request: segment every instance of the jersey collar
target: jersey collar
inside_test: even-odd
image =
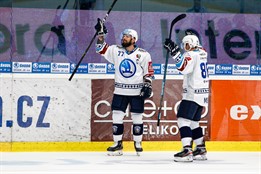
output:
[[[138,46],[136,45],[134,45],[134,49],[131,51],[127,51],[125,48],[125,52],[129,55],[136,51],[138,48]]]

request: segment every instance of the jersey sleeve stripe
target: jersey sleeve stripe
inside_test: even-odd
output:
[[[182,62],[181,66],[177,66],[179,71],[183,71],[186,67],[188,63],[189,60],[190,62],[191,58],[189,57],[185,57],[183,62]]]

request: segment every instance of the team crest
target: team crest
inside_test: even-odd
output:
[[[117,133],[118,127],[117,126],[113,126],[112,129],[113,129],[113,133]]]
[[[136,72],[136,66],[134,62],[130,59],[125,59],[120,63],[119,68],[119,70],[122,76],[126,78],[129,78],[133,76]]]
[[[134,129],[133,129],[136,134],[140,134],[141,132],[141,127],[139,126],[135,126]]]
[[[139,61],[141,56],[142,55],[138,54],[136,56],[137,60],[136,58],[136,64],[139,64]]]

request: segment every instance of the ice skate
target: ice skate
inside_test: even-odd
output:
[[[190,147],[184,147],[182,151],[174,155],[174,161],[177,162],[193,162],[192,148]]]
[[[137,156],[141,156],[140,155],[143,150],[142,145],[141,147],[141,142],[135,142],[134,140],[134,145],[136,152]]]
[[[207,157],[206,156],[207,152],[204,144],[202,145],[200,145],[196,146],[195,150],[193,152],[193,159],[196,160],[207,160]]]
[[[119,142],[113,142],[115,143],[111,146],[107,148],[108,156],[119,156],[123,155],[122,149],[123,149],[122,141],[117,141]]]

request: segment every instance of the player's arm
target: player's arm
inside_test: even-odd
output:
[[[176,65],[177,69],[183,73],[184,74],[190,73],[192,68],[189,68],[192,63],[192,59],[193,60],[189,54],[187,53],[183,54],[183,55],[181,54],[179,46],[174,42],[170,39],[166,39],[164,44],[164,48],[168,50],[169,51],[171,55],[174,60],[174,62]]]
[[[144,76],[143,75],[143,80],[144,84],[142,90],[141,88],[141,92],[140,95],[145,99],[149,98],[153,96],[152,87],[152,81],[154,78],[154,72],[151,59],[150,55],[148,53],[148,55],[145,60],[142,66],[143,66]]]
[[[179,63],[176,64],[177,68],[181,73],[182,71],[182,74],[188,74],[192,72],[194,68],[193,67],[194,63],[193,63],[194,61],[192,60],[194,60],[191,55],[188,52],[184,53],[184,54],[180,56],[180,60]]]
[[[109,46],[105,41],[105,36],[108,32],[108,31],[105,25],[104,26],[104,22],[99,18],[97,20],[97,24],[95,25],[95,29],[98,37],[97,38],[96,48],[96,52],[101,54],[105,54],[105,53],[107,50]]]

